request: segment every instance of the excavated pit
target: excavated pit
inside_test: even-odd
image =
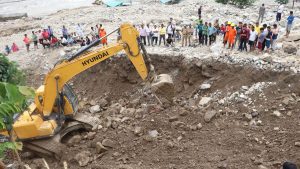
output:
[[[172,103],[166,103],[162,107],[149,91],[144,89],[144,83],[139,77],[133,66],[125,56],[112,58],[84,72],[73,79],[71,83],[80,100],[80,108],[79,113],[85,113],[100,119],[101,123],[95,131],[97,135],[92,136],[85,132],[75,133],[81,140],[68,146],[60,162],[50,158],[46,158],[51,168],[62,168],[65,160],[70,168],[74,169],[78,168],[109,169],[116,168],[153,169],[178,168],[182,169],[201,168],[209,168],[252,169],[262,165],[272,168],[279,168],[282,162],[288,160],[300,164],[300,148],[294,145],[300,141],[299,124],[300,92],[299,75],[283,72],[274,72],[270,70],[258,70],[249,66],[227,65],[219,62],[205,61],[196,58],[192,59],[176,56],[151,55],[152,61],[158,74],[171,74],[175,85],[175,96]],[[113,142],[112,148],[107,148],[104,154],[97,154],[97,142],[101,143],[106,138]],[[101,106],[101,111],[93,114],[89,112],[89,108],[95,104]],[[32,169],[37,166],[35,159],[25,157],[24,161],[32,165]],[[85,152],[88,157],[84,159],[76,158],[76,154]],[[77,162],[81,160],[89,160],[85,166],[80,167]],[[281,114],[273,113],[277,111]]]

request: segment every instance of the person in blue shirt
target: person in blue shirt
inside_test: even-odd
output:
[[[199,44],[203,44],[203,40],[202,31],[203,24],[201,20],[197,26],[198,36],[199,40]]]
[[[211,23],[209,23],[208,30],[209,41],[209,45],[211,45],[214,41],[215,43],[216,32],[217,34],[217,30],[214,26],[213,27]]]
[[[284,36],[288,37],[290,33],[292,26],[294,20],[293,11],[290,11],[290,14],[287,19],[287,22],[286,35]]]

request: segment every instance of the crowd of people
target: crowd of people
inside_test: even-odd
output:
[[[28,52],[30,51],[30,47],[32,44],[34,49],[39,49],[39,46],[42,46],[44,49],[49,48],[57,48],[61,46],[71,46],[75,44],[79,44],[81,46],[89,45],[91,42],[99,38],[106,36],[106,32],[104,28],[101,24],[91,28],[90,32],[87,34],[85,34],[80,24],[79,23],[76,27],[76,32],[70,32],[70,34],[68,30],[64,25],[61,30],[61,35],[60,37],[56,36],[51,26],[46,27],[42,30],[34,31],[32,31],[30,37],[28,34],[24,34],[24,36],[23,41],[25,45]],[[6,54],[10,54],[12,52],[17,52],[19,49],[15,42],[10,48],[7,44],[5,48],[5,50]],[[107,38],[103,38],[100,43],[107,46]]]
[[[218,18],[212,23],[203,21],[201,16],[202,12],[202,6],[198,10],[198,18],[194,23],[186,24],[181,27],[177,25],[175,21],[171,18],[167,26],[163,24],[158,25],[153,23],[137,25],[136,26],[140,33],[140,38],[144,45],[160,46],[162,43],[167,46],[174,46],[175,42],[181,42],[181,47],[200,45],[210,45],[217,41],[217,37],[222,40],[226,48],[232,49],[236,48],[240,51],[247,51],[251,52],[253,51],[262,52],[264,51],[269,52],[276,49],[276,43],[279,33],[279,27],[278,23],[281,19],[284,8],[283,4],[279,5],[276,16],[276,20],[272,25],[262,24],[265,13],[265,6],[263,3],[259,10],[259,16],[256,23],[242,23],[244,22],[234,23],[227,20],[224,24],[220,24]],[[288,37],[290,33],[294,20],[293,11],[290,11],[288,18],[287,16],[286,35],[284,36]]]
[[[276,49],[276,43],[279,32],[279,27],[278,23],[281,19],[284,11],[284,5],[280,4],[277,9],[276,20],[273,25],[262,24],[266,11],[264,3],[259,9],[259,16],[256,23],[244,23],[242,22],[236,23],[229,21],[220,24],[218,18],[213,22],[207,22],[202,19],[202,6],[199,7],[198,12],[198,19],[189,24],[178,25],[172,17],[167,25],[163,24],[146,23],[139,25],[134,25],[139,32],[141,41],[144,45],[155,46],[159,46],[163,45],[169,47],[173,47],[177,43],[181,44],[182,47],[188,46],[205,45],[212,45],[218,38],[223,42],[224,46],[232,50],[235,48],[240,51],[246,51],[269,52]],[[63,25],[60,33],[60,37],[56,36],[51,26],[46,27],[42,30],[32,31],[30,37],[25,33],[23,41],[28,52],[32,43],[35,49],[37,49],[41,46],[44,48],[56,48],[60,46],[71,46],[78,43],[81,46],[89,45],[92,41],[106,36],[106,31],[101,24],[91,27],[88,33],[84,30],[80,24],[77,24],[75,28],[76,32],[69,32],[67,28]],[[288,38],[294,20],[293,11],[291,11],[287,18],[286,35]],[[5,47],[6,54],[20,50],[14,42],[11,48],[7,45]],[[107,46],[107,38],[103,38],[100,43]]]

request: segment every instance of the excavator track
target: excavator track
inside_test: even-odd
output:
[[[68,147],[62,143],[61,142],[64,137],[70,133],[74,131],[81,130],[85,130],[89,131],[90,130],[98,124],[98,121],[92,117],[81,114],[77,114],[74,118],[65,123],[66,124],[62,129],[62,130],[52,137],[48,138],[44,138],[33,140],[27,140],[23,141],[23,142],[25,149],[33,152],[39,156],[45,157],[45,156],[49,157],[53,157],[57,159],[61,158],[63,154],[63,150],[64,150]]]

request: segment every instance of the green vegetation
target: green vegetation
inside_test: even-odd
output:
[[[14,62],[9,61],[7,57],[0,53],[0,82],[6,82],[14,84],[24,84],[24,73],[22,72],[18,69],[18,65]]]
[[[0,135],[0,167],[3,165],[1,159],[4,158],[5,152],[10,149],[20,162],[20,158],[17,151],[22,149],[22,142],[15,142],[12,138],[12,125],[14,121],[14,116],[15,116],[25,110],[28,104],[28,100],[34,96],[34,89],[24,86],[18,86],[24,83],[24,75],[18,68],[17,64],[8,60],[5,56],[0,53],[0,131],[7,131],[9,137],[2,136]]]
[[[275,2],[282,4],[286,4],[290,1],[288,0],[275,0]]]
[[[241,7],[252,5],[255,1],[256,0],[215,0],[216,2],[226,4],[228,3]]]

